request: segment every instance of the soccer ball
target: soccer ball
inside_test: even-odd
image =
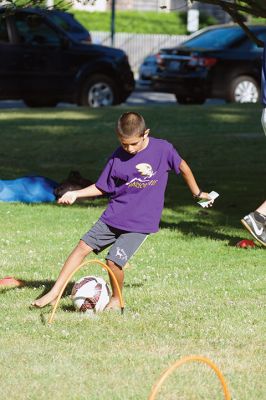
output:
[[[86,276],[78,280],[74,285],[72,289],[71,295],[75,308],[79,311],[89,315],[93,315],[94,313],[103,311],[106,306],[110,300],[110,290],[108,285],[104,279],[100,277],[92,276]]]

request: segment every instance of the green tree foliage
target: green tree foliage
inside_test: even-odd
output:
[[[266,0],[196,0],[201,3],[205,3],[213,5],[217,5],[219,6],[232,17],[233,21],[239,24],[251,39],[256,42],[257,45],[262,46],[265,44],[258,39],[248,28],[244,21],[243,15],[246,14],[257,17],[266,18]],[[187,0],[188,3],[192,5],[195,0]]]
[[[266,0],[197,0],[198,2],[202,3],[206,3],[219,6],[227,12],[233,17],[236,14],[242,12],[258,17],[266,18]],[[188,0],[188,3],[192,3],[196,0]]]
[[[202,3],[206,3],[219,6],[227,12],[232,16],[241,12],[242,12],[258,17],[266,18],[266,0],[187,0],[188,5],[193,3],[195,1]],[[46,0],[0,0],[0,4],[7,4],[11,7],[36,6],[46,6]],[[62,7],[71,6],[72,3],[71,0],[55,0],[55,5]],[[98,0],[87,0],[87,4],[95,4]],[[106,1],[111,3],[112,0],[106,0]],[[84,0],[80,0],[80,2],[84,2]]]

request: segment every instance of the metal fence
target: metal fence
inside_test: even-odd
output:
[[[127,53],[131,67],[136,77],[137,77],[139,67],[143,60],[147,55],[154,54],[159,51],[160,48],[167,47],[172,47],[176,46],[185,40],[188,37],[185,35],[177,35],[155,34],[145,34],[123,33],[115,33],[115,47],[122,49]],[[91,33],[93,42],[96,43],[102,44],[107,46],[111,46],[111,36],[109,32],[100,32],[96,31]]]

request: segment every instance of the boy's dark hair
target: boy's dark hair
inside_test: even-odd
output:
[[[126,112],[122,114],[118,120],[116,129],[119,136],[128,137],[139,136],[143,136],[146,130],[146,125],[143,117],[139,114],[135,112]]]

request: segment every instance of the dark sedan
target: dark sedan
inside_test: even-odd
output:
[[[216,26],[202,30],[178,47],[161,49],[157,57],[157,72],[152,78],[152,89],[156,91],[174,93],[178,102],[182,104],[203,104],[207,98],[220,98],[230,102],[258,102],[260,97],[261,64],[263,48],[258,47],[244,32],[238,25],[229,25],[227,26]],[[260,40],[266,42],[266,27],[261,25],[254,26],[248,26]]]

